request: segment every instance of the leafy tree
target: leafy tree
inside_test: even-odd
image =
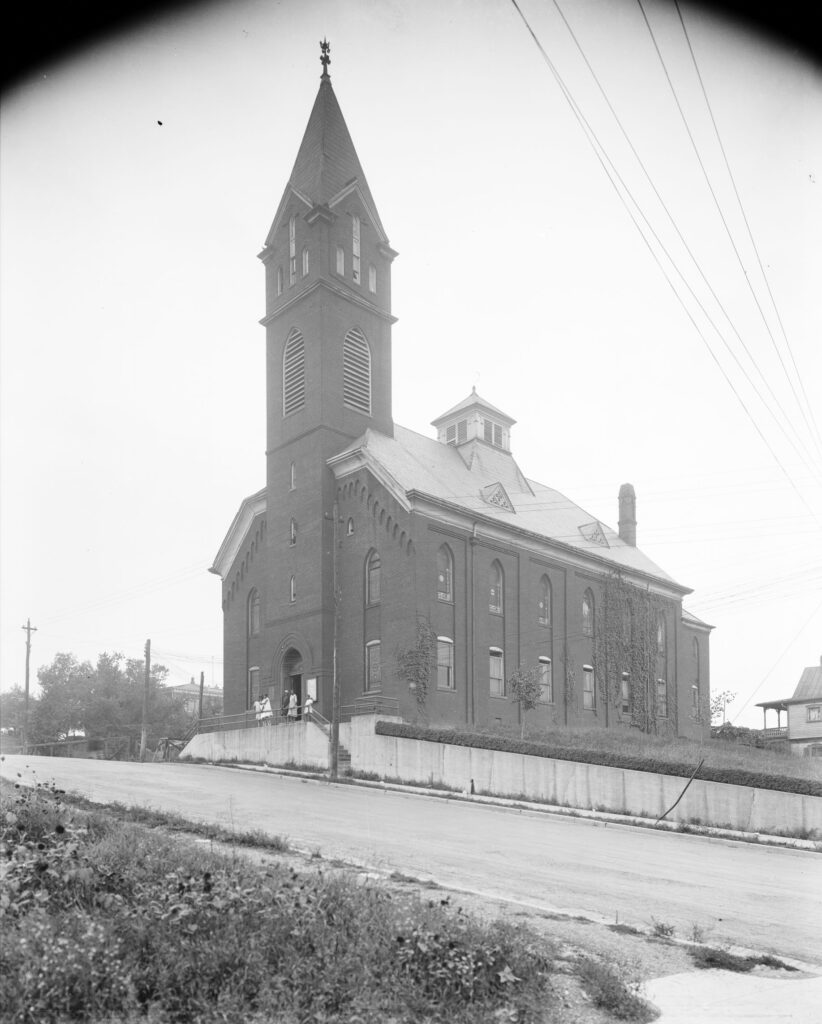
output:
[[[142,659],[127,659],[119,652],[105,652],[98,657],[96,667],[89,662],[79,662],[73,654],[58,654],[52,664],[38,671],[41,693],[31,704],[29,743],[62,740],[73,734],[102,739],[123,735],[136,740],[141,734],[145,663]],[[190,726],[192,717],[163,685],[169,672],[163,665],[151,665],[148,693],[148,740],[152,747],[161,736],[182,737]]]
[[[16,743],[21,740],[25,700],[25,693],[22,687],[16,686],[9,690],[0,692],[0,725],[6,735],[13,736]]]
[[[716,719],[721,717],[724,723],[725,719],[725,711],[727,704],[732,703],[736,697],[736,693],[731,691],[725,690],[711,696],[710,703],[710,714],[712,723]]]
[[[508,685],[513,701],[520,703],[521,715],[521,739],[524,735],[525,715],[537,708],[541,694],[541,686],[535,669],[523,669],[519,667],[508,680]]]

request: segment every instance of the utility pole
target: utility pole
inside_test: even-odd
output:
[[[198,721],[202,719],[203,713],[204,681],[205,675],[204,671],[201,671],[200,676],[199,698],[198,715]]]
[[[333,548],[332,554],[334,611],[333,616],[332,691],[331,754],[330,774],[332,781],[336,781],[338,774],[339,747],[340,703],[340,692],[337,664],[338,638],[339,601],[338,584],[338,504],[335,499],[332,510]]]
[[[28,752],[28,735],[29,701],[30,658],[31,646],[31,632],[37,631],[37,627],[32,627],[30,623],[30,618],[27,618],[27,625],[20,627],[27,632],[26,649],[25,676],[25,691],[22,736],[22,752],[25,756]]]
[[[147,737],[148,711],[148,701],[150,677],[150,666],[151,642],[149,638],[145,645],[145,670],[144,687],[142,707],[142,720],[141,737],[139,758],[140,762],[144,762],[146,753]]]

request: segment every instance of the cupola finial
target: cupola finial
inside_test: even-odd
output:
[[[325,38],[320,42],[321,52],[320,60],[323,67],[322,78],[329,78],[328,70],[328,66],[331,60],[330,55],[330,44]]]

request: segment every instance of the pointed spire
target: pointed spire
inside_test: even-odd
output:
[[[366,204],[372,212],[376,227],[387,244],[387,238],[351,137],[333,89],[328,71],[330,44],[324,39],[320,44],[323,70],[317,95],[289,180],[289,187],[306,199],[313,207],[328,205],[349,185],[358,185]]]

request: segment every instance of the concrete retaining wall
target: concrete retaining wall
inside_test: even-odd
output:
[[[324,769],[329,768],[329,743],[327,735],[316,723],[301,721],[290,725],[278,724],[253,728],[199,734],[190,741],[179,756],[182,761],[188,758],[202,758],[209,761],[239,761],[275,765],[293,764]]]
[[[341,726],[341,740],[351,753],[351,768],[413,783],[442,784],[469,792],[472,780],[476,791],[499,796],[515,796],[584,809],[601,810],[655,818],[673,804],[685,786],[687,778],[496,751],[374,734],[374,726],[378,716],[363,716]],[[698,820],[703,824],[746,831],[792,833],[802,829],[822,831],[822,798],[695,779],[676,808],[667,816],[668,820],[684,822]]]

